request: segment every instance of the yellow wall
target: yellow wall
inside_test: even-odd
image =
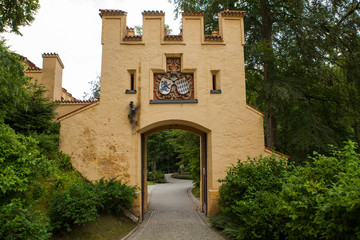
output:
[[[208,198],[209,213],[217,210],[216,202],[219,179],[224,177],[226,169],[240,159],[268,154],[264,147],[263,115],[246,104],[245,88],[243,12],[233,11],[220,13],[219,21],[221,39],[212,39],[204,36],[203,14],[199,13],[185,13],[182,18],[183,28],[182,40],[164,40],[164,14],[155,12],[143,12],[143,38],[124,39],[126,35],[126,13],[121,11],[105,11],[101,12],[103,25],[102,32],[102,52],[101,101],[61,118],[60,140],[61,150],[71,155],[73,166],[84,176],[90,180],[94,180],[104,177],[119,177],[129,184],[141,186],[141,135],[160,127],[183,128],[187,127],[207,133],[208,151]],[[153,98],[153,73],[164,73],[166,69],[166,57],[181,57],[182,65],[182,72],[192,72],[194,76],[194,87],[196,103],[149,103]],[[137,125],[130,124],[128,117],[130,100],[140,107],[136,115]],[[217,72],[221,82],[219,87],[223,93],[212,93],[212,72]],[[135,73],[137,93],[131,94],[124,93],[130,86],[130,72]]]
[[[74,111],[87,105],[91,103],[87,101],[80,101],[73,97],[66,89],[62,88],[62,73],[64,66],[58,54],[52,53],[46,53],[42,55],[43,59],[43,69],[37,68],[30,68],[26,69],[26,75],[32,78],[31,81],[33,82],[37,81],[38,84],[42,84],[46,89],[44,96],[48,98],[53,102],[59,103],[59,106],[55,109],[56,117],[59,117]]]
[[[43,59],[43,69],[37,70],[31,69],[27,69],[26,72],[27,76],[31,77],[35,80],[36,79],[39,84],[43,84],[46,88],[45,97],[49,98],[52,101],[61,100],[62,88],[62,73],[64,66],[58,54],[52,53],[45,53],[42,55]]]

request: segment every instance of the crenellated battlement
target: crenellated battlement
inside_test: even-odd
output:
[[[100,10],[100,15],[103,21],[102,44],[142,44],[158,42],[162,44],[197,44],[244,44],[244,36],[243,19],[246,15],[246,11],[229,10],[223,11],[218,14],[219,18],[219,29],[213,31],[211,35],[204,35],[204,12],[182,12],[182,30],[179,35],[168,35],[165,28],[165,13],[162,11],[142,11],[143,21],[143,35],[135,35],[134,29],[127,27],[126,23],[127,13],[121,10],[108,9]]]

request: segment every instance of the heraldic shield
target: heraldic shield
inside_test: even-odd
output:
[[[154,73],[154,100],[183,100],[194,99],[194,78],[193,73],[181,73],[181,58],[166,58],[166,73]]]
[[[171,89],[171,87],[173,83],[172,81],[164,77],[163,77],[160,82],[159,86],[159,90],[161,94],[166,95],[170,93]]]
[[[177,88],[177,91],[181,94],[185,94],[189,92],[189,85],[188,81],[184,78],[181,79],[176,81],[175,80],[175,84]]]

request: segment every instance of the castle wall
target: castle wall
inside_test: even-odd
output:
[[[184,13],[182,18],[183,28],[183,36],[165,36],[164,31],[164,14],[160,12],[143,12],[143,36],[127,36],[126,23],[126,13],[118,10],[101,10],[103,24],[102,35],[103,55],[102,53],[101,101],[97,103],[60,118],[61,125],[60,140],[61,150],[71,155],[73,166],[84,176],[90,180],[96,180],[102,177],[118,177],[128,184],[141,186],[141,134],[147,134],[156,128],[187,128],[207,133],[208,205],[209,214],[218,210],[217,201],[219,184],[218,180],[225,177],[227,168],[241,159],[270,154],[264,149],[263,117],[261,113],[246,104],[244,57],[243,43],[244,45],[243,19],[245,14],[240,11],[226,11],[219,14],[220,36],[204,36],[203,13]],[[163,74],[167,72],[167,61],[169,57],[181,58],[181,73],[192,73],[194,81],[193,100],[161,101],[154,99],[154,74]],[[134,118],[138,125],[131,124],[128,117],[130,101],[139,108]],[[212,75],[216,75],[216,89],[213,89]],[[131,74],[134,79],[134,89],[131,89]],[[136,206],[141,206],[138,198]],[[139,214],[142,209],[136,208]]]

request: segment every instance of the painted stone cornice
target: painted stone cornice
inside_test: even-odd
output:
[[[133,36],[126,36],[122,39],[125,41],[141,41],[142,39],[142,35],[135,35]]]
[[[77,103],[83,104],[86,103],[90,103],[99,102],[96,100],[97,101],[85,100],[55,100],[54,103],[68,104]]]
[[[223,41],[222,36],[216,35],[205,35],[205,41]]]
[[[125,16],[128,14],[124,11],[115,9],[99,9],[100,13],[99,12],[100,17],[105,16]]]
[[[191,11],[185,11],[187,12],[183,12],[182,15],[183,16],[203,16],[204,14],[203,12],[199,11],[195,11],[189,12]]]
[[[57,53],[43,53],[42,56],[44,58],[50,58],[55,57],[57,58],[59,62],[63,69],[64,67],[64,66],[62,62],[62,61]]]
[[[183,39],[182,35],[165,35],[164,38],[164,40],[171,41],[182,41]]]
[[[245,17],[246,15],[246,11],[238,10],[224,10],[226,11],[221,11],[219,14],[224,17],[235,17],[240,16]]]
[[[144,11],[143,10],[142,15],[159,16],[163,16],[166,14],[162,11]]]

